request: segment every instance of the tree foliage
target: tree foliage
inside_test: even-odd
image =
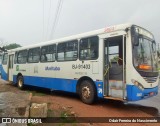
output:
[[[112,62],[118,62],[119,58],[119,56],[116,56],[112,58],[111,61]]]
[[[8,50],[13,49],[20,47],[22,46],[16,43],[12,43],[3,47]]]

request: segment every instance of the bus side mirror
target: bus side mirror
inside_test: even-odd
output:
[[[138,46],[139,44],[139,37],[140,36],[136,35],[134,43],[135,46]]]
[[[140,35],[136,34],[132,36],[132,42],[134,46],[138,46],[139,44],[139,36]]]
[[[135,28],[137,27],[132,26],[131,31],[131,37],[133,46],[138,46],[139,44],[139,36],[140,38],[139,33],[139,29]]]

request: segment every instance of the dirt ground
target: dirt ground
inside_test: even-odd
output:
[[[107,117],[111,118],[116,117],[159,117],[159,111],[157,108],[150,106],[141,106],[143,105],[125,103],[118,101],[100,99],[96,101],[96,103],[92,105],[88,105],[81,102],[79,97],[77,95],[70,93],[63,92],[57,91],[51,92],[50,90],[37,88],[33,87],[28,87],[24,89],[26,90],[21,91],[16,87],[10,84],[5,84],[5,82],[0,81],[0,107],[2,103],[3,105],[3,100],[1,100],[2,97],[6,97],[2,99],[6,99],[8,104],[10,104],[10,106],[16,106],[16,103],[18,103],[19,107],[28,101],[24,99],[30,98],[29,97],[32,92],[31,103],[47,103],[48,107],[48,117]],[[80,123],[82,124],[76,123],[70,123],[72,124],[65,123],[62,123],[58,124],[45,124],[47,125],[72,125],[76,126],[83,125],[88,126],[92,125],[96,126],[97,125],[101,126],[110,125],[117,125],[117,123]],[[134,126],[140,125],[144,126],[153,125],[158,125],[160,124],[152,123],[120,123],[120,125],[136,125]],[[8,102],[10,101],[9,97],[12,99],[14,99],[12,98],[17,96],[15,95],[21,96],[18,101],[15,101],[14,103]],[[11,92],[10,96],[3,96],[1,94],[5,92]],[[2,108],[1,107],[0,109],[0,113],[6,109],[6,107]],[[10,113],[12,115],[16,113]],[[1,113],[1,117],[3,116]]]

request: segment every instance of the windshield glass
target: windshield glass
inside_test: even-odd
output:
[[[134,46],[133,51],[134,66],[138,69],[140,70],[147,71],[157,71],[157,66],[156,55],[157,57],[156,50],[156,46],[154,42],[149,39],[146,38],[142,36],[143,37],[139,37],[139,41],[138,45]]]

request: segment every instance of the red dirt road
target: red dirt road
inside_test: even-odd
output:
[[[140,109],[142,106],[135,105],[131,104],[125,104],[119,101],[114,101],[108,100],[110,101],[99,100],[94,104],[93,105],[89,105],[82,103],[78,97],[73,96],[65,94],[65,96],[59,95],[58,96],[59,92],[58,94],[43,96],[33,96],[32,98],[32,102],[37,102],[39,103],[44,102],[49,103],[55,103],[61,105],[65,107],[71,107],[78,117],[151,117],[153,116],[146,113],[149,111],[156,111],[155,108],[149,108],[153,110],[149,110],[148,107],[146,107],[146,112],[141,111]]]
[[[81,117],[111,117],[112,120],[113,118],[114,117],[153,117],[157,116],[158,111],[159,110],[153,107],[147,107],[139,105],[131,104],[126,104],[122,102],[118,101],[108,100],[98,100],[95,104],[91,105],[88,105],[81,102],[79,98],[75,95],[70,93],[59,92],[53,93],[55,94],[44,96],[33,96],[32,98],[32,102],[36,102],[39,103],[44,102],[48,103],[53,103],[53,104],[52,108],[55,109],[57,105],[60,105],[62,107],[69,108],[67,107],[71,108],[71,111],[75,112],[76,116]],[[158,125],[160,124],[152,123],[120,123],[120,125],[136,125],[134,126],[140,125],[144,126],[153,125]],[[91,125],[98,125],[102,126],[109,125],[117,125],[118,123],[94,123]]]

